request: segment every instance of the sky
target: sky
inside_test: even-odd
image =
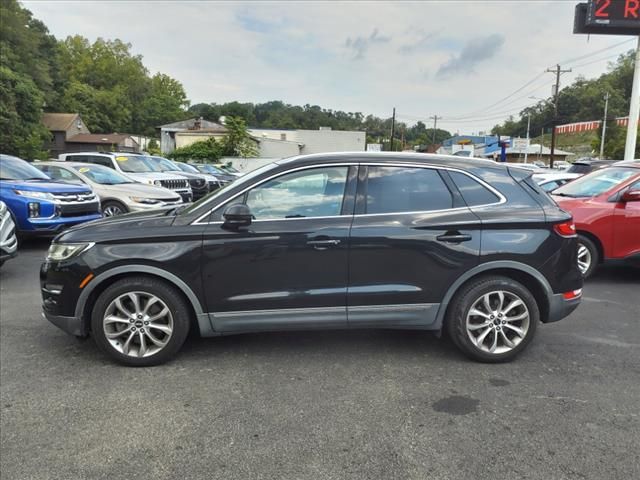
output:
[[[543,71],[558,64],[573,71],[562,76],[561,85],[569,85],[579,74],[588,78],[599,76],[618,55],[636,46],[634,37],[572,34],[575,0],[451,0],[414,2],[356,1],[349,2],[291,1],[227,2],[205,1],[87,1],[50,0],[21,2],[59,38],[77,34],[90,38],[120,39],[131,44],[133,53],[140,54],[151,73],[162,72],[182,81],[191,103],[256,102],[278,100],[297,105],[310,104],[332,109],[389,117],[395,106],[398,120],[411,124],[420,119],[431,127],[433,115],[439,116],[438,125],[453,132],[472,133],[490,130],[492,126],[538,100],[528,97],[548,98],[556,76]]]

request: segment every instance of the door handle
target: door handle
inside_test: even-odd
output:
[[[450,243],[459,243],[468,241],[472,240],[472,236],[467,234],[462,234],[458,232],[452,232],[450,233],[448,232],[444,234],[437,237],[436,238],[438,241]]]
[[[313,246],[317,250],[325,250],[330,247],[340,245],[341,241],[337,239],[325,239],[323,240],[311,240],[307,242],[307,245]]]

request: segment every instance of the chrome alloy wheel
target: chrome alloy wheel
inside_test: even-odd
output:
[[[592,261],[592,257],[591,253],[587,247],[583,243],[578,243],[578,253],[577,257],[578,261],[578,265],[580,272],[584,275],[586,274],[591,266]]]
[[[120,215],[125,213],[119,206],[115,205],[112,204],[103,209],[103,215],[106,217],[110,217]]]
[[[103,330],[108,341],[115,350],[125,355],[135,357],[149,357],[161,351],[167,344],[172,336],[174,323],[172,315],[167,305],[158,297],[149,293],[138,291],[125,293],[119,296],[111,302],[105,312],[103,319]]]
[[[503,354],[515,348],[525,337],[529,329],[530,315],[526,305],[522,299],[512,292],[498,290],[484,294],[473,303],[466,317],[466,329],[469,338],[477,348],[484,352],[495,354]]]

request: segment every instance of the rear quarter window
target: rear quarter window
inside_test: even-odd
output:
[[[476,206],[492,204],[500,201],[499,197],[492,192],[480,183],[467,175],[459,172],[450,171],[449,174],[459,190],[468,206]]]

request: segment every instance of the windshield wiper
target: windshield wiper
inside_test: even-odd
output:
[[[559,193],[551,192],[553,195],[565,197],[572,198],[576,198],[574,197],[576,196],[565,193]]]

